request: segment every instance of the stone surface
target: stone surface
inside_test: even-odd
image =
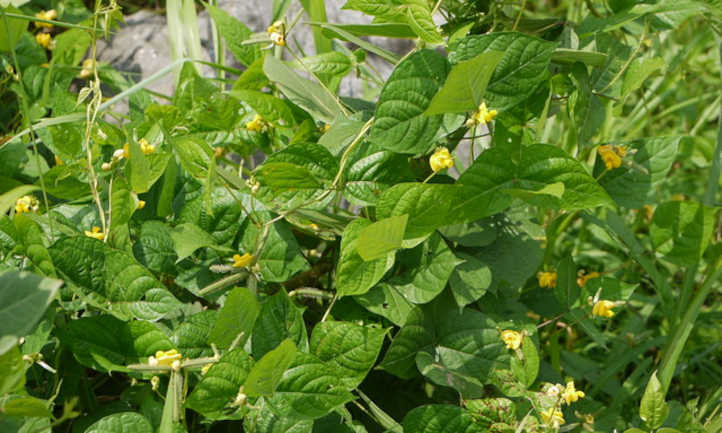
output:
[[[170,47],[165,16],[148,10],[143,10],[126,17],[126,22],[115,34],[110,41],[98,41],[98,57],[100,61],[110,63],[119,70],[135,74],[136,81],[146,78],[171,63]],[[244,23],[255,32],[264,31],[272,18],[272,2],[268,0],[219,0],[219,6]],[[346,0],[327,0],[328,21],[334,23],[367,23],[371,18],[355,11],[340,10]],[[315,52],[310,26],[303,23],[309,19],[304,15],[289,37],[289,43],[294,47],[298,44],[307,54]],[[211,60],[213,52],[210,19],[206,11],[201,11],[198,17],[199,29],[205,60]],[[410,41],[385,38],[371,38],[372,42],[398,53],[406,53],[411,47]],[[359,97],[362,93],[362,82],[358,79],[350,75],[342,83],[340,90],[341,95]],[[151,90],[168,95],[173,94],[173,75],[169,75],[147,86]],[[386,62],[370,54],[368,61],[385,79],[393,68]],[[293,17],[300,6],[294,4],[286,16]],[[227,59],[234,60],[229,52]]]

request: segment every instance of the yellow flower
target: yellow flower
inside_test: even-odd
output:
[[[627,154],[627,147],[625,146],[600,145],[598,148],[598,153],[605,165],[608,170],[620,167],[622,162],[622,158]]]
[[[597,278],[601,276],[599,272],[594,271],[587,274],[583,274],[578,277],[577,282],[577,283],[580,288],[584,287],[587,282],[592,279]]]
[[[543,288],[555,288],[557,281],[557,273],[552,271],[553,272],[540,272],[537,274],[539,286]]]
[[[610,318],[614,316],[615,312],[612,310],[615,305],[613,302],[606,300],[599,300],[594,304],[592,312],[593,315],[598,316]]]
[[[268,124],[260,115],[256,114],[252,121],[246,123],[246,128],[251,131],[259,132],[260,133],[265,132],[268,128]]]
[[[519,348],[521,345],[523,337],[520,333],[513,330],[505,330],[501,332],[501,338],[506,345],[506,348],[515,350]]]
[[[44,10],[35,14],[35,17],[45,20],[54,20],[58,17],[56,9],[52,9],[44,12]],[[52,28],[54,24],[35,21],[34,23],[36,27],[40,28],[41,27]]]
[[[320,129],[322,133],[326,133],[327,132],[330,130],[331,126],[330,124],[324,124]]]
[[[54,155],[54,158],[56,165],[64,165],[64,162],[56,155]]]
[[[84,59],[81,66],[81,71],[79,72],[78,77],[82,79],[86,79],[90,78],[93,74],[93,70],[96,64],[94,60],[92,59]]]
[[[491,122],[498,114],[497,110],[489,110],[485,103],[486,102],[482,102],[478,109],[472,113],[471,117],[467,120],[466,125],[468,127],[473,127],[477,125],[482,125]]]
[[[84,232],[86,236],[102,241],[105,239],[105,234],[102,232],[100,227],[94,226],[91,231],[87,231],[87,230]]]
[[[201,375],[205,375],[210,369],[213,365],[213,363],[209,363],[205,365],[204,365],[202,369],[201,370]]]
[[[154,366],[161,366],[174,367],[174,363],[175,364],[180,367],[180,360],[182,359],[182,355],[175,349],[173,349],[166,351],[157,351],[155,356],[149,356],[148,361],[149,365]]]
[[[39,210],[39,203],[37,199],[33,196],[29,195],[25,195],[16,200],[15,211],[18,214],[28,212],[33,212]]]
[[[148,155],[154,153],[155,149],[155,146],[150,144],[147,139],[143,138],[141,138],[138,142],[142,152],[144,155]]]
[[[138,203],[138,208],[139,210],[144,208],[146,206],[146,202],[143,200],[139,200]]]
[[[550,408],[541,412],[543,423],[556,429],[558,429],[560,425],[565,423],[562,411],[556,408]]]
[[[446,147],[439,147],[431,157],[430,156],[429,163],[433,172],[437,172],[446,168],[454,167],[454,161],[449,151]]]
[[[562,397],[565,401],[568,406],[573,402],[577,401],[581,398],[585,398],[585,393],[582,391],[578,391],[575,389],[575,385],[573,381],[568,381],[565,389],[562,394]]]
[[[232,266],[236,268],[244,267],[248,266],[253,262],[254,258],[254,256],[248,253],[244,253],[242,256],[238,254],[233,255],[233,260],[234,262]]]
[[[285,24],[281,21],[275,21],[272,25],[268,27],[267,32],[269,35],[269,37],[274,44],[280,46],[286,46],[285,35]]]
[[[51,44],[52,40],[51,34],[47,33],[37,33],[35,37],[37,43],[42,47],[47,49]]]

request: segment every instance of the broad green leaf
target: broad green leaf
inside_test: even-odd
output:
[[[650,236],[656,251],[664,256],[666,260],[681,266],[694,266],[700,260],[712,237],[715,221],[715,210],[697,202],[687,202],[675,201],[660,204],[655,210],[650,229]]]
[[[131,412],[122,412],[106,416],[94,423],[84,431],[87,433],[153,433],[154,429],[148,420],[142,414]]]
[[[370,142],[366,141],[360,144],[358,152],[352,157],[345,174],[344,189],[344,195],[350,202],[359,206],[372,206],[376,204],[381,193],[397,183],[412,181],[415,177],[409,166],[409,160],[405,155],[382,149],[381,147]],[[330,132],[323,136],[322,140],[333,131],[333,126]]]
[[[297,350],[296,346],[292,340],[286,339],[276,348],[263,355],[255,364],[250,371],[244,385],[244,391],[249,397],[267,396],[271,396],[274,392],[287,368],[288,368],[297,356]]]
[[[247,431],[252,431],[256,433],[312,433],[314,422],[313,420],[295,418],[286,416],[282,417],[278,416],[271,411],[267,404],[264,403],[259,410],[252,411],[244,418],[244,425]]]
[[[110,312],[124,318],[134,317],[145,320],[158,320],[177,310],[181,304],[151,273],[123,251],[113,249],[98,240],[83,236],[61,239],[51,246],[49,251],[57,270],[75,285],[83,289],[83,292],[102,297]]]
[[[407,24],[393,23],[373,23],[369,24],[336,24],[333,26],[355,36],[379,36],[391,38],[412,38],[416,36],[416,34]],[[324,32],[333,35],[334,33],[328,30]]]
[[[133,214],[138,209],[137,199],[133,197],[131,188],[123,178],[114,178],[111,200],[111,206],[112,222],[113,228],[127,224],[130,220]]]
[[[653,430],[661,426],[667,418],[669,413],[669,408],[665,400],[665,393],[660,382],[657,378],[655,370],[648,383],[641,401],[639,411],[639,415],[648,427]]]
[[[557,44],[516,32],[496,32],[491,34],[470,36],[461,40],[449,56],[449,60],[454,64],[474,58],[483,53],[496,50],[505,54],[497,66],[486,90],[485,98],[490,109],[504,110],[512,107],[520,103],[532,95],[549,74],[548,67]]]
[[[600,66],[604,64],[607,58],[606,54],[594,51],[577,50],[565,48],[556,48],[552,56],[552,62],[573,64],[579,62],[593,66]]]
[[[619,205],[629,208],[638,209],[647,204],[653,204],[656,200],[656,189],[665,179],[677,155],[680,142],[680,137],[661,137],[659,138],[649,138],[623,143],[614,143],[618,145],[624,145],[628,147],[628,153],[624,160],[622,167],[611,170],[604,175],[599,182],[609,194]]]
[[[257,260],[263,280],[267,282],[285,282],[297,273],[306,270],[309,266],[289,225],[284,219],[273,223],[270,227],[264,250],[258,255]],[[257,244],[257,238],[262,234],[262,230],[257,227],[247,219],[240,229],[242,234],[241,245],[241,251],[245,251],[256,255],[255,249]],[[256,216],[262,216],[261,220],[265,223],[271,219],[271,214],[262,212],[256,212]]]
[[[399,265],[408,271],[389,280],[389,284],[393,286],[407,298],[412,303],[421,304],[429,302],[443,291],[455,267],[461,262],[451,251],[441,236],[435,233],[423,243],[417,247],[400,252],[397,259]]]
[[[18,417],[39,417],[48,418],[52,416],[50,409],[49,411],[50,402],[38,398],[25,395],[13,394],[14,395],[4,396],[3,400],[0,404],[0,412],[7,416]]]
[[[218,318],[218,311],[214,310],[206,310],[192,315],[184,320],[180,325],[175,327],[171,339],[173,346],[186,358],[196,358],[200,357],[213,356],[213,352],[209,342],[210,335]]]
[[[489,290],[498,291],[502,289],[522,287],[527,280],[535,274],[542,262],[544,253],[539,242],[523,232],[516,234],[511,234],[503,231],[492,244],[479,250],[474,256],[489,266],[492,274],[492,282]]]
[[[233,90],[230,94],[234,97],[241,100],[247,104],[266,121],[283,126],[292,126],[295,122],[291,110],[283,100],[268,94],[253,90]]]
[[[173,147],[180,160],[181,166],[190,174],[197,179],[205,179],[211,162],[213,151],[209,145],[204,141],[196,136],[185,136],[173,141]]]
[[[222,252],[232,252],[233,250],[217,245],[217,241],[209,234],[194,224],[186,223],[175,227],[170,232],[170,234],[177,257],[176,263],[179,262],[193,254],[198,249],[207,247],[215,249]]]
[[[160,221],[146,221],[142,226],[137,242],[133,246],[133,251],[135,258],[149,269],[158,272],[169,274],[173,274],[175,271],[174,267],[177,257],[172,235],[172,229]]]
[[[22,354],[17,346],[13,346],[7,351],[1,347],[0,348],[4,353],[0,355],[0,369],[3,373],[0,377],[0,395],[7,395],[18,391],[24,388],[26,379],[25,377],[27,364],[22,358]],[[0,339],[0,346],[5,344],[6,337],[4,334]]]
[[[313,56],[308,56],[294,62],[291,65],[304,71],[309,70],[315,74],[328,75],[335,75],[344,76],[351,71],[353,64],[352,58],[342,52],[334,51],[320,54]]]
[[[376,107],[374,123],[370,131],[369,140],[384,148],[398,153],[419,154],[424,153],[431,149],[442,123],[442,115],[428,116],[424,115],[433,97],[446,79],[449,68],[447,60],[436,52],[428,49],[419,51],[409,56],[395,68],[382,90]],[[413,98],[409,99],[410,94]]]
[[[624,76],[621,93],[622,101],[630,94],[640,88],[644,81],[653,74],[659,70],[664,70],[666,64],[665,60],[659,57],[654,57],[650,58],[640,58],[636,59],[631,63]]]
[[[405,417],[403,421],[403,427],[405,432],[424,433],[481,433],[486,431],[482,426],[477,424],[471,414],[462,408],[457,406],[447,405],[427,405],[418,407],[410,411]]]
[[[238,202],[248,197],[237,193],[230,192],[224,187],[219,186],[212,189],[204,188],[202,183],[193,181],[185,185],[188,189],[183,199],[176,202],[179,223],[189,223],[194,224],[207,233],[211,235],[217,245],[230,247],[240,229],[246,216]],[[250,205],[246,201],[244,206]]]
[[[295,305],[283,289],[277,293],[265,299],[261,306],[261,311],[255,324],[251,341],[253,357],[258,360],[264,355],[278,346],[287,338],[294,342],[299,351],[308,351],[307,333],[303,316],[304,309]]]
[[[99,371],[128,371],[125,366],[136,363],[147,363],[147,357],[155,354],[159,350],[168,350],[172,348],[171,341],[160,328],[151,323],[143,321],[135,321],[125,322],[109,315],[92,316],[69,321],[61,330],[61,341],[70,349],[77,360],[81,364]]]
[[[172,154],[165,152],[160,152],[147,155],[143,155],[139,145],[135,141],[131,140],[129,144],[130,154],[129,162],[126,165],[126,175],[133,191],[137,193],[143,193],[147,192],[165,171],[166,167]]]
[[[40,227],[30,216],[21,214],[15,216],[13,220],[18,234],[19,240],[22,244],[24,253],[41,273],[50,277],[56,277],[56,271],[48,251],[45,246],[45,236]]]
[[[337,291],[339,296],[362,295],[373,287],[394,264],[394,252],[387,253],[380,258],[370,261],[365,261],[358,253],[358,241],[359,235],[363,229],[371,225],[371,221],[364,219],[357,219],[348,224],[344,231],[341,242],[341,251],[336,274]]]
[[[214,344],[223,349],[227,348],[241,335],[238,346],[243,347],[250,335],[260,311],[260,306],[254,294],[249,290],[245,288],[235,288],[228,294],[209,337],[209,342]]]
[[[219,34],[223,37],[228,47],[236,59],[247,66],[251,65],[257,59],[263,57],[257,44],[249,45],[243,45],[242,42],[250,38],[252,31],[244,24],[217,6],[206,4],[207,9],[218,29]]]
[[[225,418],[223,410],[234,401],[241,387],[245,382],[254,363],[249,355],[240,348],[237,348],[224,354],[219,361],[213,364],[195,387],[185,402],[187,407],[212,419]]]
[[[299,352],[291,365],[284,373],[274,395],[266,400],[273,413],[280,417],[291,417],[297,419],[316,419],[324,416],[353,399],[353,395],[346,390],[341,380],[333,369],[313,355]]]
[[[401,215],[380,220],[365,227],[360,230],[356,242],[356,249],[358,253],[364,261],[372,261],[384,257],[389,253],[401,248],[401,244],[403,239],[408,215]]]
[[[17,343],[18,339],[30,333],[45,311],[55,297],[58,290],[62,284],[62,281],[43,277],[26,272],[11,270],[0,274],[0,318],[0,355],[5,354]]]
[[[263,69],[269,79],[276,84],[283,93],[290,101],[304,109],[316,119],[328,123],[332,123],[334,119],[343,114],[344,110],[339,101],[328,93],[320,84],[303,78],[297,74],[291,69],[273,56],[266,56]]]
[[[527,387],[530,387],[534,382],[538,374],[540,361],[537,349],[534,343],[529,336],[524,336],[521,347],[522,358],[519,358],[515,353],[511,357],[511,369],[515,376],[521,383]]]
[[[327,23],[313,23],[313,24],[322,28],[325,33],[342,40],[350,42],[369,52],[377,55],[393,65],[399,62],[400,59],[398,55],[391,51],[369,42],[357,36],[353,33],[340,26]]]
[[[505,424],[512,427],[517,421],[516,406],[513,401],[505,398],[487,398],[480,400],[469,400],[465,402],[466,409],[472,413],[477,423],[487,428],[489,428],[496,423],[496,427],[501,427]]]
[[[397,288],[386,283],[381,283],[371,288],[366,294],[355,296],[354,300],[368,310],[386,318],[398,326],[403,326],[409,314],[414,307],[403,295]]]
[[[560,305],[567,309],[571,309],[573,305],[579,301],[581,291],[579,286],[577,283],[577,269],[572,257],[566,257],[559,262],[556,268],[557,276],[557,283],[553,290],[556,298]]]
[[[22,12],[13,5],[4,4],[1,6],[3,9],[3,18],[0,22],[0,52],[4,52],[8,53],[14,50],[23,33],[24,33],[28,26],[28,20],[17,18],[10,18],[5,16],[4,12],[18,14],[22,14]]]
[[[485,91],[491,76],[505,53],[497,51],[490,51],[481,54],[472,59],[460,62],[453,66],[442,88],[433,98],[425,114],[430,115],[446,113],[462,113],[476,110],[483,101]]]
[[[492,275],[491,268],[485,263],[473,256],[465,253],[460,253],[458,256],[463,262],[456,266],[449,279],[450,288],[458,306],[462,308],[480,299],[487,291],[491,285],[492,281]]]
[[[421,39],[428,43],[435,44],[439,44],[443,42],[436,25],[433,20],[429,3],[425,0],[404,0],[402,8],[406,8],[406,13],[407,23]]]
[[[328,321],[317,324],[314,329],[310,341],[310,351],[334,370],[338,375],[343,386],[350,390],[356,388],[364,379],[375,363],[383,344],[387,331],[379,327],[363,326],[347,322]]]

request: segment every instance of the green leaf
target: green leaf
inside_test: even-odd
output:
[[[649,429],[653,430],[661,426],[667,418],[669,414],[669,408],[665,400],[665,395],[661,384],[657,378],[655,370],[652,375],[648,383],[641,401],[639,412],[640,416]]]
[[[534,343],[529,336],[524,336],[521,346],[522,358],[519,358],[515,353],[511,358],[511,369],[515,376],[521,383],[527,387],[530,387],[534,382],[538,374],[540,361],[537,349]]]
[[[593,66],[600,66],[604,64],[608,56],[606,54],[594,51],[577,50],[565,48],[557,48],[552,55],[552,62],[573,64],[579,62]]]
[[[469,412],[457,406],[445,405],[427,405],[418,407],[410,411],[405,417],[403,421],[403,427],[405,432],[424,433],[481,433],[488,430],[477,424]]]
[[[292,417],[282,417],[278,416],[271,411],[267,404],[264,403],[259,410],[251,411],[244,420],[246,431],[251,431],[255,433],[312,433],[314,421],[306,419],[300,419]]]
[[[557,283],[554,289],[554,295],[562,307],[569,309],[579,301],[581,290],[577,282],[577,269],[572,257],[566,257],[559,262],[556,268],[557,276]]]
[[[4,397],[4,398],[0,406],[0,412],[7,416],[18,417],[39,417],[48,418],[52,416],[52,414],[49,408],[50,403],[48,401],[29,396],[15,394]]]
[[[269,79],[276,84],[283,93],[290,101],[304,109],[315,118],[326,123],[332,123],[334,119],[342,115],[344,110],[339,101],[328,93],[320,84],[303,78],[297,74],[291,69],[273,56],[266,56],[263,69]]]
[[[374,365],[382,347],[387,331],[379,327],[363,326],[347,322],[326,321],[320,323],[315,327],[311,336],[310,351],[335,371],[339,377],[342,384],[349,390],[356,388],[364,379]]]
[[[292,63],[293,67],[300,68],[305,71],[307,69],[316,74],[325,75],[344,76],[352,70],[353,64],[352,58],[346,54],[337,51],[327,52],[313,56],[308,56],[303,58]]]
[[[406,6],[407,23],[422,40],[428,43],[435,44],[439,44],[443,42],[436,25],[433,20],[429,3],[425,0],[403,0],[404,6]]]
[[[184,136],[173,141],[173,147],[180,160],[182,167],[190,174],[197,179],[205,179],[212,159],[213,151],[209,145],[204,141],[196,136]]]
[[[23,252],[36,267],[39,271],[48,276],[52,277],[56,277],[56,271],[51,258],[45,246],[45,236],[40,227],[34,220],[23,214],[15,215],[13,220],[18,234],[19,240],[23,246]]]
[[[344,189],[344,195],[350,202],[359,206],[372,206],[376,204],[381,193],[397,183],[411,181],[415,177],[409,167],[409,159],[404,155],[381,149],[378,145],[365,141],[360,145],[357,153],[352,157],[345,174]],[[323,136],[322,140],[333,131],[333,126],[330,132]]]
[[[85,236],[63,238],[48,249],[57,269],[73,284],[82,288],[87,292],[101,297],[108,303],[107,307],[112,313],[124,318],[134,317],[145,320],[158,320],[180,308],[180,303],[152,274],[123,251],[112,249],[102,242]]]
[[[368,310],[386,318],[398,326],[403,326],[409,314],[414,307],[396,288],[386,283],[381,283],[371,288],[366,294],[354,296],[354,300]]]
[[[244,391],[249,397],[268,396],[273,394],[281,380],[283,374],[297,356],[297,350],[296,346],[292,340],[286,339],[276,348],[266,353],[258,360],[249,373],[244,385]]]
[[[284,126],[293,126],[295,123],[291,110],[283,100],[272,95],[253,90],[232,90],[230,95],[246,103],[265,120],[274,124]]]
[[[656,251],[664,256],[666,260],[681,266],[695,266],[701,258],[711,239],[714,229],[716,210],[696,202],[687,202],[675,201],[661,204],[656,208],[650,227],[650,236]]]
[[[430,115],[446,113],[461,113],[476,110],[483,101],[484,96],[487,86],[496,67],[505,53],[497,51],[490,51],[481,54],[472,59],[460,62],[452,67],[443,87],[433,98],[425,114]]]
[[[188,317],[178,326],[174,329],[171,338],[174,347],[186,358],[195,358],[214,355],[212,349],[209,343],[209,339],[218,317],[218,312],[214,310],[206,310],[192,315]]]
[[[239,347],[223,354],[217,363],[213,364],[195,387],[185,403],[187,407],[212,419],[223,418],[223,410],[233,402],[241,387],[245,383],[253,364],[252,358]]]
[[[160,221],[146,221],[142,226],[137,242],[133,246],[134,255],[138,261],[153,271],[169,274],[173,274],[175,270],[174,267],[177,257],[172,236],[172,232],[168,225]],[[114,221],[116,215],[114,212]]]
[[[270,227],[265,247],[262,252],[258,255],[257,260],[263,280],[267,282],[285,282],[297,273],[308,269],[309,265],[301,251],[299,244],[292,232],[289,224],[284,219],[273,223]],[[247,220],[241,227],[242,236],[241,243],[241,251],[247,251],[253,253],[257,243],[257,237],[261,235],[261,230],[254,224]],[[261,215],[264,224],[271,219],[271,214],[255,212]]]
[[[422,244],[412,249],[402,251],[397,258],[399,265],[409,270],[405,273],[390,279],[389,283],[405,296],[411,303],[421,304],[430,302],[444,290],[446,284],[454,269],[460,262],[451,251],[441,236],[435,233]]]
[[[3,353],[0,357],[0,371],[4,372],[0,378],[0,395],[7,395],[23,389],[25,385],[26,363],[22,358],[22,354],[17,346],[13,346],[8,350]],[[7,337],[4,334],[0,339],[0,345],[4,345]]]
[[[453,272],[449,278],[449,284],[453,295],[456,302],[459,307],[464,307],[480,299],[487,291],[491,285],[492,281],[492,274],[491,269],[488,265],[472,255],[460,253],[458,257],[464,261],[455,267]]]
[[[94,423],[84,431],[87,433],[154,433],[153,428],[149,421],[141,414],[132,412],[122,412],[106,416]]]
[[[254,327],[251,342],[254,358],[259,359],[267,353],[280,345],[282,341],[288,338],[294,342],[299,351],[308,351],[307,333],[303,316],[303,308],[296,306],[283,289],[274,295],[267,298],[262,304],[260,313]]]
[[[435,138],[442,124],[442,115],[427,116],[423,115],[431,104],[431,100],[447,77],[449,66],[447,60],[435,51],[426,49],[416,52],[397,65],[382,90],[376,107],[374,123],[370,131],[369,140],[386,149],[399,153],[418,154],[425,153],[433,147]],[[411,93],[414,100],[408,99]]]
[[[55,297],[58,290],[62,284],[62,281],[43,277],[26,272],[11,270],[0,274],[0,312],[0,355],[5,354],[17,343],[18,339],[30,333],[45,311]]]
[[[391,38],[412,38],[416,36],[416,34],[407,24],[393,23],[374,23],[370,24],[335,24],[333,27],[340,29],[354,36],[379,36]],[[333,32],[326,30],[326,33],[333,34]]]
[[[631,63],[625,74],[622,86],[621,97],[623,100],[633,92],[640,88],[644,81],[653,74],[659,70],[664,70],[666,64],[665,60],[659,57],[655,57],[651,58],[637,58]]]
[[[176,263],[177,263],[190,256],[198,249],[207,247],[215,249],[222,252],[233,252],[230,248],[223,247],[217,245],[217,241],[209,234],[194,224],[187,223],[174,227],[170,232],[170,237],[173,243],[177,257]]]
[[[344,231],[341,242],[341,251],[336,274],[337,292],[339,296],[363,295],[374,286],[393,265],[394,261],[394,252],[389,252],[380,258],[370,261],[366,261],[358,254],[358,237],[362,230],[372,224],[368,219],[357,219],[348,224]]]
[[[69,321],[60,331],[61,340],[71,351],[80,364],[102,372],[109,371],[127,371],[126,365],[136,363],[147,363],[147,357],[153,355],[159,350],[168,350],[172,348],[171,341],[162,330],[151,323],[143,321],[134,321],[126,322],[109,315],[86,317]]]
[[[274,395],[266,400],[272,411],[279,417],[288,417],[298,419],[316,419],[324,416],[353,399],[353,395],[347,391],[334,370],[313,355],[299,352],[290,367],[284,373]]]
[[[406,214],[401,216],[393,217],[380,220],[365,227],[360,230],[356,242],[356,250],[363,260],[367,262],[371,261],[384,257],[390,252],[400,249],[404,234],[408,217]]]
[[[493,74],[485,93],[485,98],[490,109],[506,110],[522,102],[532,95],[549,74],[548,67],[557,44],[516,32],[497,32],[489,34],[469,36],[460,41],[453,52],[449,56],[449,60],[454,64],[474,58],[485,52],[498,51],[505,53]]]
[[[228,294],[211,333],[209,338],[209,342],[214,343],[220,348],[224,349],[229,347],[233,341],[240,335],[242,335],[238,344],[242,348],[250,335],[261,308],[254,294],[249,290],[245,288],[235,288]]]
[[[3,18],[0,22],[0,52],[11,52],[15,47],[28,26],[28,21],[24,19],[6,17],[4,13],[23,14],[20,10],[15,7],[4,4],[3,7]],[[0,212],[1,214],[5,212]]]
[[[656,189],[665,179],[677,155],[680,141],[680,137],[661,137],[659,138],[649,138],[623,143],[614,143],[620,145],[626,145],[629,151],[628,156],[624,158],[625,163],[620,167],[607,172],[600,180],[600,184],[619,205],[637,210],[646,204],[652,204],[656,202]],[[631,158],[631,163],[626,162]]]
[[[257,59],[263,57],[257,44],[249,45],[243,45],[242,42],[250,38],[252,31],[244,24],[220,8],[209,4],[205,4],[207,9],[218,29],[219,34],[223,37],[226,43],[236,60],[247,66],[251,65]]]

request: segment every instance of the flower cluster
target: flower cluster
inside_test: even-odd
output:
[[[446,168],[454,167],[454,161],[449,151],[446,147],[439,147],[431,157],[430,156],[429,162],[432,170],[435,173]]]
[[[246,123],[246,130],[262,133],[267,131],[269,126],[268,122],[265,121],[260,115],[256,114],[252,121]]]
[[[178,370],[180,367],[180,363],[182,356],[176,349],[172,349],[167,351],[157,351],[154,356],[150,356],[148,359],[148,364],[152,366],[163,366],[170,367],[175,370]]]
[[[50,48],[52,45],[53,41],[51,36],[49,33],[41,32],[35,35],[36,42],[42,47],[46,49]]]
[[[556,287],[557,281],[557,273],[553,271],[549,272],[539,272],[537,275],[539,286],[543,288],[552,288]]]
[[[271,41],[276,45],[281,46],[286,46],[285,35],[285,24],[281,21],[275,21],[272,25],[268,27],[267,32]]]
[[[622,158],[626,155],[627,151],[627,146],[600,145],[597,149],[598,153],[600,157],[604,163],[607,170],[609,170],[620,167],[622,162]]]
[[[100,227],[95,226],[94,225],[90,231],[87,230],[84,232],[86,236],[102,241],[105,239],[105,234],[101,229]]]
[[[36,212],[39,208],[39,202],[34,196],[30,195],[26,195],[19,198],[16,202],[15,207],[15,211],[17,214],[29,212]]]
[[[502,341],[506,344],[507,349],[517,350],[521,346],[523,339],[523,334],[513,330],[505,330],[501,332],[501,337]]]
[[[35,17],[44,20],[55,20],[58,16],[56,9],[52,9],[47,11],[44,10],[35,14]],[[42,28],[52,28],[54,24],[36,21],[34,23],[35,27]]]
[[[592,315],[597,316],[609,318],[614,317],[615,313],[613,309],[615,305],[614,302],[607,300],[598,300],[593,304]]]
[[[473,112],[469,119],[467,120],[466,125],[468,127],[472,127],[485,124],[491,122],[498,114],[497,110],[489,110],[485,103],[483,101],[477,110]]]
[[[254,259],[254,256],[248,253],[244,253],[242,256],[238,254],[233,255],[233,260],[234,262],[232,266],[235,268],[246,267],[252,264]]]
[[[565,421],[561,407],[565,403],[569,405],[585,397],[585,392],[576,389],[574,381],[568,381],[566,386],[559,384],[555,384],[548,387],[545,392],[547,396],[556,399],[556,404],[540,412],[541,417],[544,424],[557,430]]]

